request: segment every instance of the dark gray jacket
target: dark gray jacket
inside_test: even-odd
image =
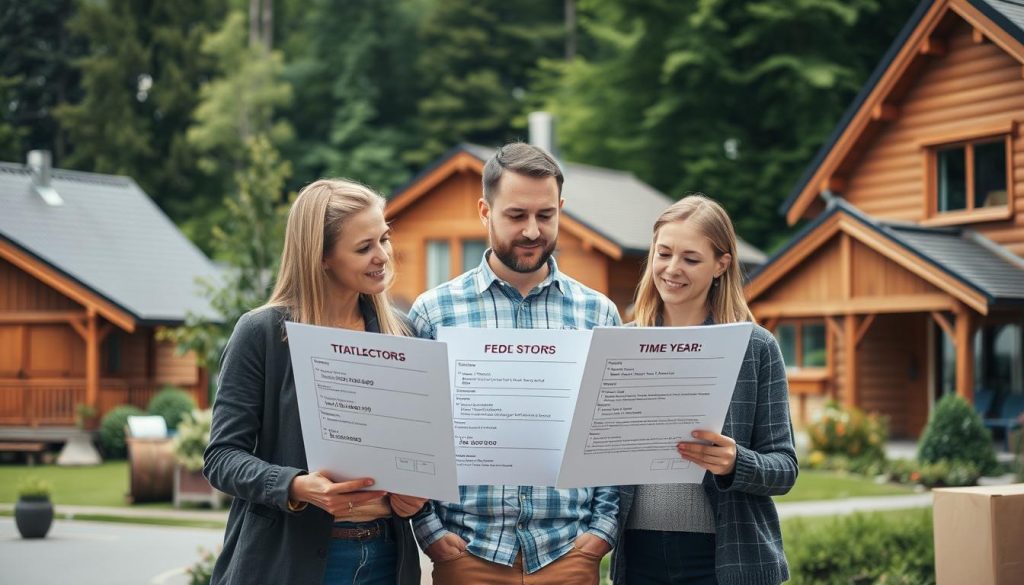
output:
[[[734,472],[730,476],[719,477],[707,472],[702,482],[716,516],[716,577],[721,585],[776,585],[789,579],[788,565],[784,553],[778,515],[771,497],[787,493],[795,483],[798,471],[789,412],[788,388],[785,367],[777,342],[766,329],[755,324],[723,427],[723,433],[737,442],[737,458]],[[620,534],[612,562],[612,576],[614,585],[624,585],[626,560],[623,535],[634,496],[634,486],[621,486],[620,491]]]
[[[258,309],[241,316],[222,357],[218,391],[214,406],[210,444],[205,453],[204,473],[215,488],[234,496],[227,523],[223,549],[213,570],[212,585],[261,584],[320,585],[324,573],[333,517],[321,509],[311,505],[297,513],[287,511],[288,489],[294,476],[306,472],[306,462],[288,346],[283,339],[286,312],[280,309]],[[412,585],[420,583],[418,552],[408,520],[393,519],[398,549],[398,585]],[[380,332],[376,315],[368,303],[360,303],[367,331]]]

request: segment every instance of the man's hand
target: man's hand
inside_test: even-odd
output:
[[[605,540],[590,533],[584,533],[576,538],[573,546],[583,552],[601,557],[610,552],[612,547]]]
[[[389,493],[389,499],[392,510],[400,517],[405,518],[411,517],[419,511],[427,501],[425,498],[420,498],[394,493]]]
[[[449,532],[440,539],[429,546],[425,551],[428,557],[434,562],[439,562],[453,558],[465,551],[467,544],[462,538],[453,533]]]
[[[295,476],[289,487],[289,499],[296,502],[306,502],[314,505],[326,511],[336,517],[351,513],[354,509],[369,501],[382,498],[386,493],[382,491],[358,491],[373,485],[374,481],[369,478],[362,478],[336,483],[319,471],[303,475]]]

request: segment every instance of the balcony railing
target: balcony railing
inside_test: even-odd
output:
[[[86,381],[82,379],[71,379],[54,378],[25,380],[19,379],[0,380],[0,426],[69,426],[75,424],[75,410],[77,405],[86,402]],[[164,384],[144,379],[101,379],[97,408],[100,416],[118,405],[129,404],[144,410],[152,398]],[[184,387],[186,391],[198,398],[195,387]]]

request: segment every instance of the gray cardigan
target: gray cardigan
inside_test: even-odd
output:
[[[269,584],[320,585],[324,573],[333,517],[322,509],[310,505],[300,512],[290,512],[287,507],[288,491],[292,478],[307,471],[288,345],[283,339],[285,310],[268,308],[247,312],[238,322],[222,357],[218,393],[214,405],[210,444],[205,453],[204,474],[215,488],[234,496],[227,523],[223,548],[213,571],[211,584]],[[398,549],[398,585],[418,585],[420,578],[418,553],[409,522],[395,517],[392,522]],[[380,332],[376,315],[369,303],[360,302],[367,331]]]
[[[721,585],[776,585],[790,578],[784,551],[778,516],[771,497],[787,493],[795,483],[798,471],[789,412],[788,389],[785,367],[777,342],[767,330],[755,324],[743,361],[722,433],[737,442],[737,458],[734,473],[721,477],[706,473],[702,482],[716,516],[716,578]],[[624,585],[626,558],[622,536],[633,500],[635,486],[621,486],[620,491],[620,545],[613,554],[612,576],[614,585]]]

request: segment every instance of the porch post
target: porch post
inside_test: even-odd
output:
[[[94,408],[98,408],[99,376],[99,344],[97,324],[97,317],[95,309],[91,307],[88,310],[85,341],[86,341],[86,403]]]
[[[957,302],[955,328],[956,368],[956,394],[968,402],[973,404],[974,387],[973,389],[974,375],[973,369],[974,363],[973,341],[974,335],[974,313],[966,306]]]
[[[844,335],[844,342],[846,390],[844,394],[844,405],[848,407],[854,407],[859,405],[859,396],[857,366],[857,317],[852,314],[846,314],[843,331]]]

